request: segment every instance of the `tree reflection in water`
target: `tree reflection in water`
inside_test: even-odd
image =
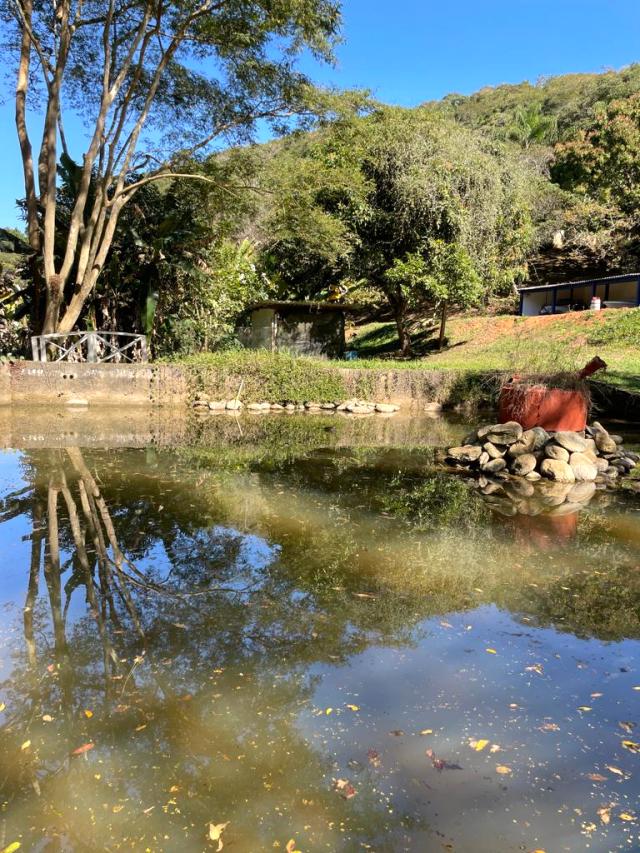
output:
[[[3,684],[9,717],[0,730],[0,781],[7,840],[19,836],[27,850],[47,839],[51,849],[108,850],[127,846],[135,849],[202,850],[209,822],[232,821],[225,834],[243,850],[269,849],[304,831],[307,842],[336,847],[350,837],[362,843],[400,839],[415,822],[390,812],[380,797],[363,792],[347,804],[331,786],[334,768],[321,743],[309,743],[295,726],[300,713],[309,713],[315,678],[307,671],[315,662],[343,660],[385,635],[390,640],[399,617],[367,616],[369,602],[353,602],[341,612],[326,612],[331,595],[298,588],[295,576],[278,566],[279,549],[212,521],[210,504],[185,488],[172,495],[156,485],[145,493],[135,476],[118,483],[105,453],[102,474],[92,473],[79,448],[30,454],[29,472],[34,488],[7,499],[4,520],[23,513],[32,517],[31,554],[24,612],[25,655],[17,653],[12,676]],[[78,612],[79,594],[86,599],[86,613]]]
[[[352,772],[337,760],[337,741],[354,733],[334,708],[331,736],[318,722],[327,709],[313,707],[321,667],[336,667],[375,647],[408,646],[426,633],[425,619],[494,604],[533,625],[551,625],[580,636],[614,639],[639,636],[638,534],[625,527],[627,515],[582,514],[570,538],[545,548],[513,518],[492,520],[491,506],[456,480],[443,489],[441,476],[429,471],[430,454],[344,448],[276,458],[266,450],[253,459],[245,447],[235,458],[236,471],[228,475],[220,452],[91,451],[74,449],[25,453],[26,488],[6,498],[0,508],[0,522],[28,518],[31,528],[22,643],[11,644],[13,670],[1,686],[7,706],[0,730],[0,798],[6,843],[19,837],[27,850],[204,850],[208,824],[230,821],[223,840],[236,850],[261,851],[296,838],[301,850],[426,849],[437,838],[425,822],[424,788],[392,799],[387,792],[395,771],[368,765],[364,723],[359,731],[355,797],[343,801],[331,782]],[[420,696],[419,714],[430,698],[428,688]]]

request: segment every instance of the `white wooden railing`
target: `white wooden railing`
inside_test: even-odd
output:
[[[55,333],[31,337],[31,341],[33,360],[41,362],[86,362],[95,363],[110,362],[114,363],[129,362],[146,362],[148,357],[146,335],[107,331],[83,331],[85,332]]]

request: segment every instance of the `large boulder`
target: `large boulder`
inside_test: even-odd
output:
[[[549,458],[545,458],[540,465],[540,473],[545,477],[554,481],[562,483],[571,483],[575,482],[575,475],[573,470],[570,465],[566,462]]]
[[[486,442],[483,446],[483,450],[492,458],[501,458],[505,455],[506,451],[506,447],[499,448],[495,445],[490,442]]]
[[[525,476],[535,470],[537,462],[536,457],[531,453],[525,453],[516,457],[511,467],[513,473],[519,476]]]
[[[495,424],[485,427],[480,428],[477,433],[479,439],[483,439],[497,445],[511,445],[521,438],[523,431],[521,425],[514,421],[501,424]]]
[[[577,481],[583,481],[590,482],[594,481],[599,471],[593,461],[584,453],[573,452],[571,455],[569,463]]]
[[[449,448],[448,452],[448,456],[456,461],[466,464],[470,464],[478,461],[483,452],[482,447],[469,444],[461,446]]]
[[[617,449],[617,445],[613,438],[603,429],[601,429],[596,431],[594,438],[595,443],[597,448],[600,453],[614,453]]]
[[[515,442],[508,447],[508,454],[514,458],[532,452],[534,448],[536,437],[532,430],[530,430],[523,433],[520,439]]]
[[[545,446],[544,451],[546,457],[557,461],[568,462],[570,457],[570,452],[563,447],[556,444],[550,443]]]
[[[491,459],[482,466],[482,471],[489,474],[496,474],[506,469],[506,463],[504,459],[500,458],[494,458],[496,459]]]
[[[588,449],[588,447],[586,439],[577,433],[568,431],[560,431],[555,433],[554,438],[556,443],[571,453],[574,452],[582,452]]]

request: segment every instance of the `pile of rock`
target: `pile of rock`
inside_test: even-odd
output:
[[[623,449],[621,436],[610,434],[596,421],[583,432],[561,432],[549,433],[540,427],[524,430],[516,421],[480,427],[469,435],[461,446],[449,448],[446,461],[458,467],[468,468],[490,478],[505,479],[511,475],[534,481],[544,478],[561,483],[588,482],[611,483],[620,476],[628,474],[640,461],[640,455]]]
[[[381,414],[394,414],[401,408],[396,404],[353,399],[338,403],[334,402],[328,402],[320,403],[311,401],[303,403],[283,402],[253,402],[245,405],[240,399],[226,400],[209,400],[204,394],[199,394],[193,402],[193,407],[197,409],[215,411],[238,411],[244,408],[247,412],[298,412],[321,413],[329,414],[335,412],[358,415]]]

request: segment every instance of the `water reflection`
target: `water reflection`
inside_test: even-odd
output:
[[[291,838],[301,850],[499,849],[583,849],[585,830],[573,809],[587,807],[595,785],[585,773],[601,774],[597,796],[629,809],[636,786],[630,763],[638,758],[620,746],[616,717],[633,722],[632,693],[640,632],[637,507],[607,495],[585,500],[570,535],[521,525],[572,517],[543,513],[505,517],[496,512],[496,495],[481,496],[464,481],[437,473],[432,449],[341,447],[309,449],[244,444],[223,455],[217,446],[175,450],[82,451],[77,448],[25,452],[21,458],[22,484],[4,496],[0,509],[0,541],[14,557],[2,566],[10,581],[4,600],[0,733],[0,781],[7,843],[18,838],[28,850],[205,850],[209,823],[228,822],[224,843],[246,851],[284,849]],[[635,823],[615,821],[588,831],[593,849],[630,849]],[[552,757],[539,729],[550,714],[564,732]],[[592,692],[603,693],[598,712],[585,724],[575,707]],[[455,773],[440,772],[425,756],[426,747],[463,768]],[[475,753],[468,741],[484,734],[505,754]],[[581,754],[576,745],[588,737],[587,725],[598,728],[597,742]],[[560,761],[572,767],[571,781],[553,781]],[[346,800],[334,786],[343,778],[357,793]],[[628,641],[607,648],[593,638]],[[609,761],[623,776],[602,770]],[[494,767],[510,768],[503,779]]]

